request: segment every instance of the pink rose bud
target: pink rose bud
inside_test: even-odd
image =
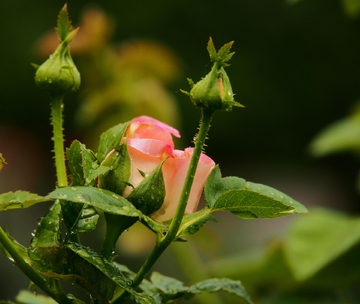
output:
[[[170,220],[174,216],[185,180],[194,148],[186,148],[185,151],[175,150],[173,151],[174,157],[166,160],[163,166],[163,170],[166,193],[165,199],[162,207],[152,215],[152,217],[161,221],[165,221]],[[198,165],[187,206],[184,214],[190,214],[196,211],[206,179],[214,167],[215,165],[214,161],[202,152]]]
[[[139,185],[144,178],[142,171],[147,176],[156,169],[163,160],[167,158],[162,168],[165,186],[165,197],[164,202],[161,208],[150,216],[164,222],[171,219],[174,216],[179,200],[193,151],[193,148],[188,148],[184,151],[174,150],[174,144],[172,139],[172,135],[180,137],[179,131],[155,119],[146,116],[142,116],[132,120],[130,124],[123,140],[127,142],[128,151],[131,161],[131,174],[129,183],[135,187]],[[185,214],[189,214],[195,212],[197,208],[204,185],[206,179],[215,165],[214,161],[209,157],[202,153],[200,159]],[[133,187],[127,186],[122,194],[125,198],[132,192]]]
[[[145,173],[146,176],[150,174],[165,158],[173,156],[174,145],[171,134],[177,137],[180,137],[179,131],[153,118],[146,116],[142,116],[133,119],[129,127],[125,136],[127,140],[128,150],[131,161],[131,175],[129,183],[136,187],[144,178],[139,171],[140,170]],[[124,191],[123,196],[126,197],[129,195],[133,188],[128,186]]]

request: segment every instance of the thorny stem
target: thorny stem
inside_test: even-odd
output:
[[[136,289],[165,250],[175,239],[182,221],[185,211],[194,179],[197,167],[203,148],[208,131],[210,127],[210,124],[214,111],[207,111],[202,109],[202,117],[196,143],[187,173],[182,191],[180,196],[179,201],[174,217],[171,222],[168,232],[163,238],[159,240],[150,254],[133,280],[132,287]],[[121,296],[114,301],[113,304],[123,303],[129,297],[128,293],[124,292]]]
[[[8,252],[18,267],[24,274],[28,276],[31,281],[45,292],[57,302],[63,304],[71,304],[72,302],[63,292],[61,288],[50,288],[47,283],[47,282],[31,265],[27,263],[11,241],[0,226],[0,241]]]
[[[58,187],[65,187],[68,185],[65,164],[64,146],[62,122],[63,122],[62,116],[63,106],[63,95],[52,95],[51,113],[51,117],[53,128],[53,135],[55,158],[55,164],[56,168],[57,180]]]

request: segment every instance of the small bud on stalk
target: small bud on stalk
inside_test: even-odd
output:
[[[183,91],[182,92],[188,95],[191,99],[195,106],[211,111],[224,110],[230,111],[233,106],[240,107],[244,107],[239,103],[233,100],[233,95],[234,96],[229,78],[223,68],[229,65],[226,63],[230,60],[234,53],[229,53],[233,42],[226,44],[217,52],[216,51],[211,37],[208,44],[208,49],[210,57],[214,64],[210,72],[201,80],[195,84],[189,78],[188,80],[192,89],[191,89],[190,93]]]
[[[69,46],[69,44],[75,36],[79,28],[74,30],[73,29],[68,18],[66,6],[65,5],[59,15],[57,33],[61,41],[60,44],[53,54],[41,65],[37,69],[35,76],[35,83],[41,88],[54,93],[63,94],[67,93],[69,91],[74,91],[78,89],[80,85],[80,74],[75,65],[71,57]]]

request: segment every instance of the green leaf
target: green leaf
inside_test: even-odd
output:
[[[265,185],[248,182],[241,178],[233,177],[221,178],[221,172],[217,165],[209,176],[205,184],[205,195],[208,205],[212,212],[217,211],[228,211],[241,218],[249,219],[256,218],[272,218],[284,216],[291,214],[302,213],[306,213],[307,209],[299,203],[283,193],[275,189]]]
[[[36,194],[31,193],[23,191],[17,191],[15,192],[11,192],[5,193],[0,195],[0,211],[1,211],[20,208],[27,208],[35,204],[42,202],[48,201],[50,200],[49,198],[45,198]]]
[[[223,290],[240,297],[248,303],[252,303],[250,298],[240,281],[236,281],[228,279],[221,279],[215,278],[202,281],[190,287],[187,287],[180,281],[170,277],[164,276],[157,272],[153,272],[150,279],[154,287],[158,289],[163,303],[172,303],[178,301],[182,299],[188,300],[194,296],[195,294],[199,294],[207,292],[213,292]]]
[[[99,178],[99,187],[105,189],[109,190],[118,194],[122,195],[126,187],[131,175],[131,162],[126,143],[124,143],[120,148],[119,152],[115,150],[103,163],[104,165],[111,168],[111,171],[107,172],[103,177]]]
[[[27,290],[23,290],[19,292],[20,293],[16,296],[15,300],[16,298],[17,303],[26,304],[56,304],[57,302],[51,298],[44,295],[38,294],[34,294],[34,293]]]
[[[162,170],[161,170],[164,160],[159,165],[149,176],[145,177],[142,181],[130,194],[127,198],[131,203],[145,215],[149,215],[153,213],[159,209],[162,205],[164,201],[165,195],[165,187]]]
[[[61,206],[59,201],[56,201],[50,209],[44,218],[40,219],[38,228],[34,237],[31,242],[31,247],[42,246],[46,246],[59,245],[61,237]]]
[[[228,191],[238,189],[245,189],[246,183],[244,179],[236,177],[228,177],[222,178],[221,172],[218,164],[214,168],[208,177],[205,183],[205,187],[204,189],[206,202],[211,209],[215,205],[216,201],[220,195]]]
[[[108,300],[111,299],[115,286],[114,282],[110,279],[97,268],[83,258],[87,256],[91,257],[89,253],[77,253],[66,247],[50,246],[48,247],[37,247],[29,250],[29,255],[35,268],[41,273],[47,276],[47,277],[59,279],[78,285],[84,289],[101,303],[108,304]]]
[[[242,298],[248,303],[252,303],[250,297],[247,293],[245,289],[240,281],[236,281],[225,278],[218,279],[217,277],[212,279],[205,280],[194,285],[189,288],[189,292],[194,294],[198,294],[206,292],[213,292],[223,290]]]
[[[75,140],[76,141],[73,141],[69,148],[66,149],[67,156],[68,162],[68,167],[71,174],[70,173],[70,178],[72,182],[73,185],[84,185],[85,183],[84,173],[83,168],[83,164],[82,145],[79,141]]]
[[[100,141],[99,143],[97,156],[98,158],[98,163],[101,164],[105,158],[108,153],[113,149],[119,150],[120,148],[121,140],[125,133],[130,122],[125,122],[127,123],[123,123],[111,128],[105,132],[100,136]]]
[[[112,298],[116,285],[124,289],[132,295],[138,303],[146,303],[155,304],[151,297],[138,293],[131,288],[131,281],[127,279],[125,275],[121,272],[117,266],[88,248],[75,243],[71,243],[66,246],[62,247],[53,246],[49,247],[38,247],[28,251],[34,265],[40,272],[49,277],[60,279],[73,283],[83,288],[101,303],[107,303]]]
[[[197,212],[184,216],[178,232],[177,235],[178,237],[183,236],[185,236],[193,234],[199,231],[207,221],[213,221],[218,223],[217,219],[209,213],[211,213],[211,211],[209,208],[205,208]]]
[[[313,141],[310,146],[310,151],[313,155],[318,157],[326,155],[333,153],[344,151],[352,151],[356,153],[360,151],[360,114],[357,114],[340,120],[332,124],[319,133]]]
[[[96,158],[93,152],[89,149],[87,149],[85,145],[80,143],[79,141],[75,140],[67,150],[68,166],[71,173],[70,177],[72,181],[72,186],[78,186],[89,185],[94,186],[97,178],[105,173],[110,170],[110,167],[103,166],[99,166],[96,161]]]
[[[346,215],[341,213],[322,209],[315,209],[307,216],[298,218],[291,228],[285,246],[285,256],[292,271],[295,277],[299,281],[303,281],[309,279],[321,270],[359,244],[360,240],[360,218]],[[352,268],[354,267],[352,263],[348,263],[348,267]]]
[[[56,31],[61,41],[65,40],[65,39],[68,35],[73,29],[73,28],[69,19],[67,9],[67,5],[66,3],[58,15],[57,26]]]
[[[57,199],[70,201],[76,203],[84,203],[92,206],[95,208],[104,212],[121,215],[136,217],[142,217],[141,212],[134,207],[131,203],[124,198],[110,191],[102,189],[90,187],[63,187],[55,190],[49,194],[46,198],[51,199]]]
[[[69,169],[71,173],[70,177],[72,181],[73,186],[94,185],[96,178],[110,170],[109,167],[100,166],[97,164],[95,155],[91,150],[87,149],[85,145],[76,140],[75,140],[67,151],[68,163]],[[93,206],[74,204],[70,202],[62,201],[64,221],[69,231],[76,233],[85,232],[92,230],[96,227],[97,221],[99,216]]]

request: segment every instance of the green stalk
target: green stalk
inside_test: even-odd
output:
[[[54,136],[53,139],[54,143],[55,161],[57,180],[58,187],[65,187],[68,185],[67,178],[65,163],[64,147],[63,132],[62,124],[63,120],[62,118],[63,104],[63,95],[52,95],[51,97],[52,101],[51,106],[52,110],[51,113],[51,117],[53,128],[53,132]]]
[[[24,274],[28,276],[31,281],[45,292],[57,302],[63,304],[69,304],[73,302],[64,294],[60,288],[57,288],[56,291],[50,289],[45,279],[30,265],[25,261],[1,227],[0,228],[0,241],[16,263],[18,267]]]
[[[68,185],[67,175],[65,163],[64,147],[63,128],[62,124],[63,122],[63,114],[62,116],[63,108],[63,95],[59,94],[51,95],[51,120],[53,127],[53,135],[55,158],[55,162],[57,178],[57,187],[67,187]],[[69,234],[69,239],[73,242],[80,243],[80,240],[78,234]]]
[[[200,124],[199,133],[198,133],[194,151],[192,156],[178,204],[174,217],[171,222],[169,229],[165,237],[159,240],[150,254],[133,280],[132,286],[135,290],[139,285],[165,250],[174,240],[181,224],[185,211],[194,179],[197,167],[203,148],[210,125],[210,124],[214,111],[207,111],[202,109],[202,118]],[[122,303],[127,299],[128,295],[125,291],[120,297],[113,301],[114,304]]]

